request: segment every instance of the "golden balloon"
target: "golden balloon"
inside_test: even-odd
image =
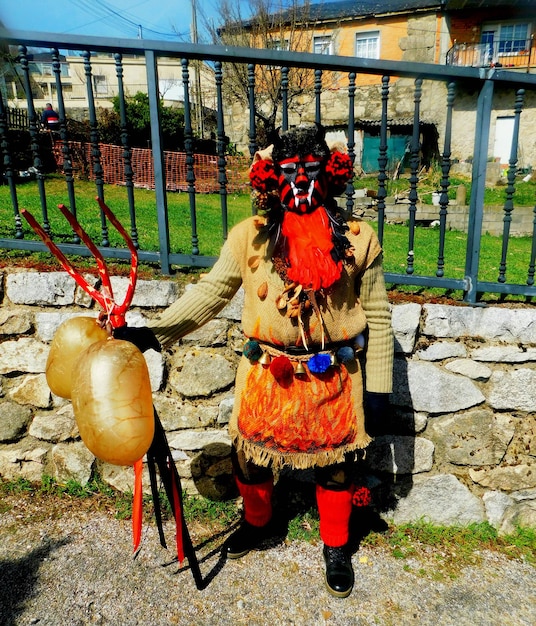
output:
[[[112,339],[92,344],[79,358],[75,364],[73,374],[72,401],[75,417],[82,439],[90,451],[101,460],[118,465],[130,465],[144,456],[152,442],[154,434],[154,419],[151,388],[148,370],[143,354],[130,342]]]
[[[46,380],[52,392],[57,395],[64,398],[71,398],[72,378],[72,372],[74,364],[82,352],[95,342],[105,340],[109,334],[97,324],[96,318],[81,316],[69,319],[62,323],[57,330],[51,344],[46,366]]]

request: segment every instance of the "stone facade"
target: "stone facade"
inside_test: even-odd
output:
[[[451,14],[440,19],[435,13],[409,11],[407,15],[398,12],[387,17],[370,16],[344,20],[335,28],[315,22],[314,31],[333,38],[333,54],[350,57],[355,55],[355,32],[368,30],[381,32],[381,59],[436,64],[440,73],[449,49],[455,41],[474,41],[490,18],[488,8],[480,7],[471,11],[458,12],[458,16]],[[474,157],[476,118],[479,86],[459,80],[457,86],[453,109],[452,128],[449,150],[452,158],[461,161]],[[357,73],[353,114],[356,121],[355,144],[356,164],[361,165],[362,136],[364,131],[361,121],[379,120],[381,113],[381,74]],[[325,72],[321,97],[321,119],[324,126],[331,131],[346,128],[348,121],[348,82],[344,72]],[[447,84],[440,80],[423,80],[420,107],[420,121],[433,124],[437,130],[439,152],[443,151],[447,113]],[[536,158],[536,92],[528,89],[524,95],[523,113],[520,123],[518,167],[534,169]],[[392,76],[390,80],[388,106],[389,123],[414,118],[414,78]],[[225,105],[225,125],[231,140],[243,154],[247,154],[249,142],[248,115],[244,114],[245,102],[237,103],[234,99]],[[501,87],[495,89],[489,129],[488,157],[492,159],[500,155],[494,153],[498,119],[514,115],[515,91]],[[289,115],[289,126],[315,120],[316,105],[311,84],[299,101],[291,104]],[[507,2],[494,16],[498,22],[511,20]],[[279,117],[275,127],[282,123]]]
[[[499,306],[479,307],[408,303],[393,305],[393,326],[397,340],[392,412],[382,435],[376,437],[358,466],[359,478],[372,489],[376,505],[385,518],[400,522],[425,518],[444,525],[488,521],[504,533],[519,525],[536,526],[536,309],[532,307],[506,308]],[[132,469],[104,464],[93,457],[79,437],[70,402],[50,394],[44,372],[49,345],[59,324],[72,315],[96,315],[91,303],[65,272],[31,272],[6,269],[1,277],[0,342],[0,475],[6,479],[25,478],[38,483],[46,473],[62,484],[72,479],[84,484],[96,470],[106,482],[122,491],[132,488]],[[146,352],[156,408],[160,416],[186,490],[217,499],[235,496],[229,457],[230,443],[226,428],[233,403],[234,374],[244,340],[240,329],[242,293],[216,318],[163,354]],[[126,321],[137,326],[176,299],[180,290],[173,280],[141,281]],[[118,301],[126,285],[126,279],[114,278],[113,285]]]

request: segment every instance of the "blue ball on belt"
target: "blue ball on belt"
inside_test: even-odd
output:
[[[258,342],[254,340],[248,340],[245,344],[243,350],[243,355],[251,361],[258,361],[261,356],[262,356],[263,352]]]
[[[326,372],[331,365],[331,358],[329,354],[319,353],[312,356],[307,362],[308,367],[310,372],[314,374],[320,374]]]

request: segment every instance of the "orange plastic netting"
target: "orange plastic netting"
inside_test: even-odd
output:
[[[126,184],[124,157],[123,147],[107,144],[99,144],[100,156],[100,163],[102,167],[102,177],[105,184]],[[204,193],[218,192],[220,188],[219,180],[218,157],[214,155],[195,154],[194,161],[195,188],[197,192]],[[186,153],[165,151],[164,160],[166,187],[168,191],[188,191]],[[155,181],[151,149],[131,148],[131,165],[133,172],[133,182],[136,187],[154,189]],[[242,156],[226,156],[225,172],[227,180],[226,189],[231,193],[250,190],[249,175],[250,158]],[[92,147],[91,143],[69,142],[72,163],[75,174],[95,179],[92,162]],[[53,149],[54,155],[58,169],[63,169],[64,156],[62,142],[56,142]]]

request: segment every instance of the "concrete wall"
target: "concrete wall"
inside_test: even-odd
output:
[[[502,531],[510,530],[517,524],[536,526],[536,315],[535,307],[479,307],[408,303],[393,306],[393,325],[396,336],[396,357],[392,412],[384,433],[376,439],[357,468],[361,480],[372,489],[376,505],[385,517],[399,522],[424,517],[441,524],[461,524],[487,520]],[[79,438],[70,402],[51,395],[44,373],[50,343],[59,324],[71,315],[97,315],[90,300],[65,272],[33,272],[5,269],[1,275],[0,348],[0,476],[12,480],[21,477],[38,482],[45,473],[64,483],[71,478],[84,484],[96,468],[112,486],[127,491],[132,483],[132,469],[107,465],[95,459]],[[241,291],[221,315],[162,355],[149,350],[147,356],[155,402],[186,489],[214,498],[234,496],[229,457],[229,439],[225,429],[233,403],[233,384],[235,370],[244,341],[239,324],[242,301]],[[140,281],[128,320],[131,325],[141,324],[177,298],[180,290],[174,280]],[[122,301],[127,279],[114,278],[113,285],[117,301]]]

